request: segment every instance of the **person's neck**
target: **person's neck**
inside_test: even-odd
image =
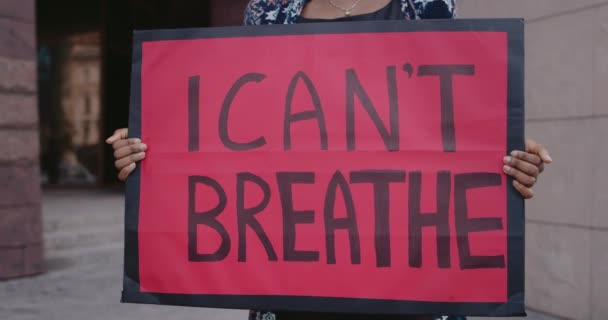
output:
[[[302,11],[302,17],[309,19],[334,19],[344,17],[346,16],[345,11],[334,7],[329,0],[309,0]],[[378,11],[385,7],[393,0],[363,0],[350,11],[351,16],[361,15]],[[355,4],[357,0],[332,0],[335,5],[346,9],[350,8]]]

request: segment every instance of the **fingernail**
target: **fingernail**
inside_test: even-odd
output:
[[[513,184],[514,186],[518,186],[519,184],[520,183],[516,180],[513,180]]]
[[[137,138],[135,138],[132,140],[136,143],[141,143],[141,139]]]
[[[145,152],[141,152],[140,154],[139,152],[139,157],[143,159],[144,157],[145,159],[146,153]]]
[[[547,160],[551,162],[553,161],[550,155],[547,155]]]
[[[145,150],[143,151],[147,150],[147,145],[146,144],[142,144],[142,150]]]
[[[503,158],[505,159],[503,159],[506,164],[507,164],[511,163],[512,159],[511,157],[507,156],[505,157]]]
[[[511,154],[511,156],[516,157],[520,154],[519,153],[518,151],[512,151]]]
[[[135,163],[131,163],[129,166],[129,169],[131,169],[135,168],[136,164]]]
[[[511,167],[507,166],[503,166],[503,170],[505,173],[509,173],[511,169]]]

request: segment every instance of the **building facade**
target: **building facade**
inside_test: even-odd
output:
[[[527,136],[548,145],[555,162],[547,169],[536,189],[537,198],[527,203],[526,251],[526,302],[530,308],[568,319],[608,319],[608,198],[603,194],[608,188],[608,170],[602,161],[608,156],[608,22],[608,0],[459,0],[459,17],[464,18],[497,18],[522,17],[526,19],[526,96]]]
[[[43,271],[43,250],[40,199],[39,146],[37,94],[36,44],[34,0],[2,0],[0,4],[0,279],[19,277],[36,274]]]

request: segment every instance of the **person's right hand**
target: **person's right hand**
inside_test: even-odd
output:
[[[123,128],[115,131],[113,135],[106,140],[106,143],[111,144],[114,150],[115,166],[118,171],[118,177],[121,181],[125,181],[129,175],[136,168],[136,162],[143,160],[145,157],[145,151],[147,150],[147,146],[138,138],[128,138],[128,128]]]

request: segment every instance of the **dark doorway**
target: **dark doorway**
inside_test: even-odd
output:
[[[103,63],[103,103],[104,107],[103,118],[103,136],[107,137],[119,128],[127,127],[130,94],[131,44],[133,30],[206,27],[210,26],[210,2],[197,0],[108,0],[103,2],[104,10],[103,42],[104,46]],[[103,159],[103,183],[107,185],[117,183],[112,147],[104,146]]]
[[[71,0],[37,0],[38,61],[39,69],[39,100],[41,143],[41,170],[44,186],[69,187],[94,187],[118,185],[112,149],[103,142],[115,129],[127,127],[130,95],[131,48],[133,30],[179,28],[190,28],[237,25],[242,24],[244,8],[249,0],[91,0],[87,1]]]
[[[218,1],[206,0],[100,0],[80,1],[74,0],[38,0],[37,5],[37,21],[39,84],[39,102],[41,142],[41,170],[44,185],[61,187],[108,186],[118,184],[111,147],[105,146],[104,141],[116,128],[127,127],[130,89],[131,43],[133,30],[144,29],[189,28],[239,24],[246,1]]]
[[[84,1],[64,0],[39,0],[37,4],[37,48],[41,159],[40,158],[42,181],[44,185],[96,185],[100,183],[102,150],[99,144],[101,133],[100,127],[101,105],[101,38],[101,0]]]

